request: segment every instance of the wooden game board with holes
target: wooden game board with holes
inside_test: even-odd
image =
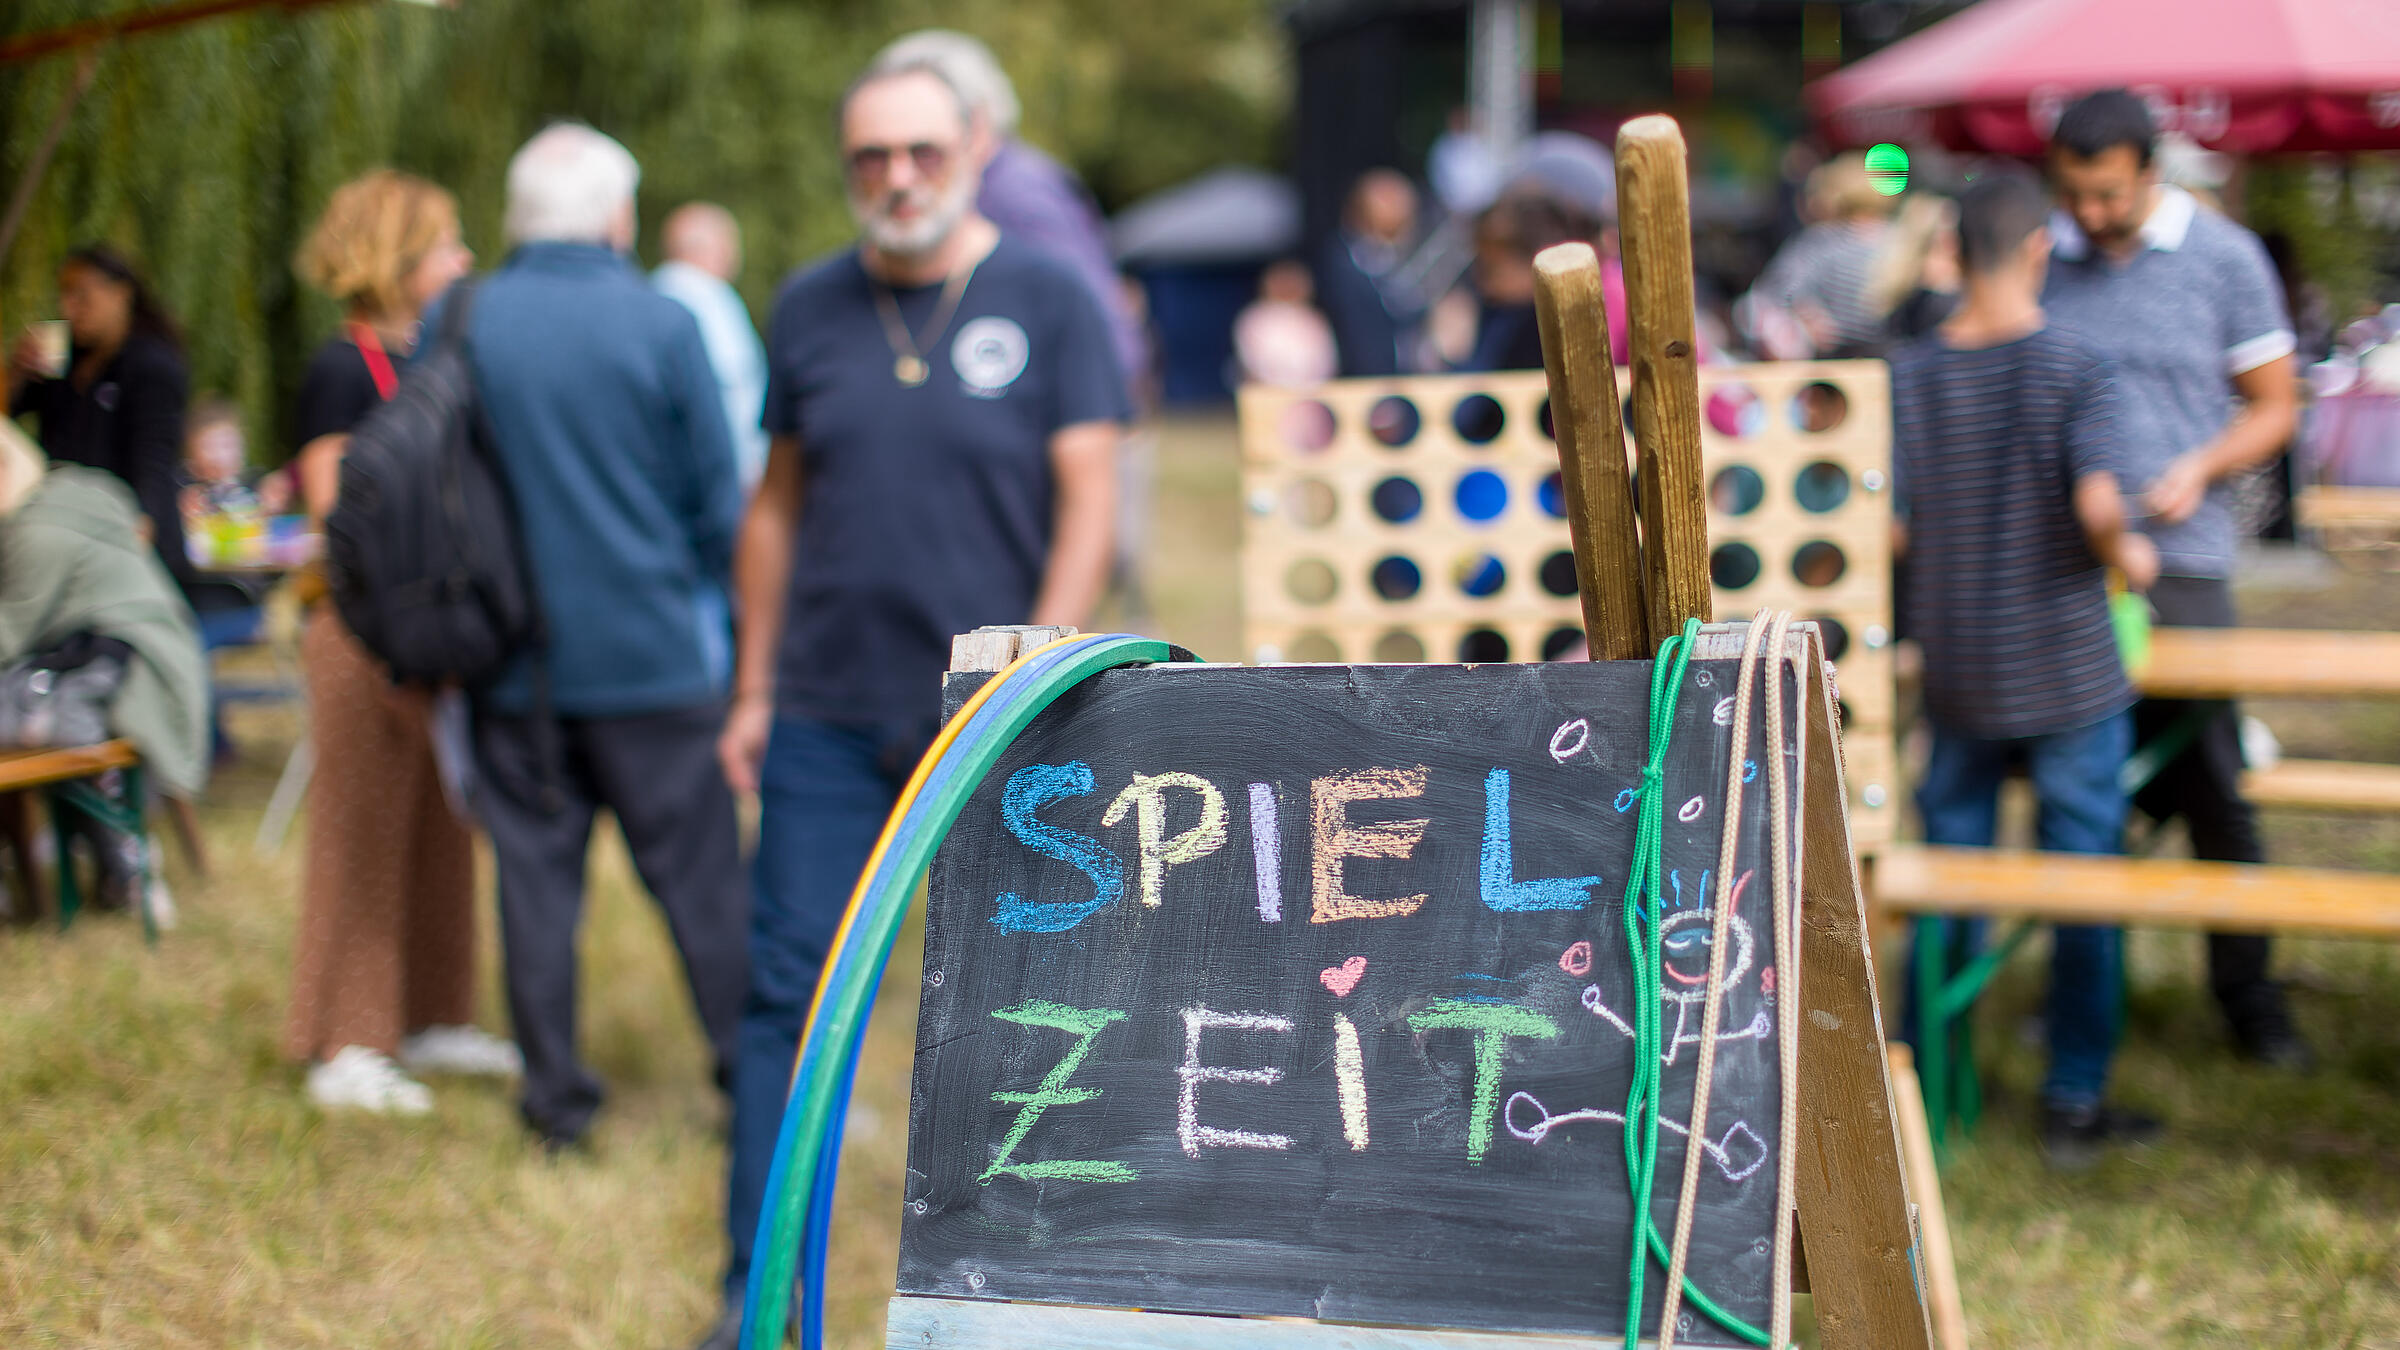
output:
[[[1248,387],[1239,399],[1245,509],[1243,576],[1246,657],[1253,662],[1531,661],[1583,656],[1583,629],[1542,372],[1341,381],[1306,392]],[[1890,839],[1896,808],[1891,639],[1888,373],[1881,361],[1749,365],[1702,370],[1703,452],[1709,483],[1711,563],[1717,617],[1734,620],[1771,606],[1820,623],[1839,672],[1854,836],[1862,846]]]

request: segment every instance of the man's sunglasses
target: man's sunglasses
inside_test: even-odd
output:
[[[865,182],[879,181],[887,177],[895,158],[904,155],[910,160],[917,175],[927,179],[941,178],[948,164],[952,151],[950,147],[930,142],[915,142],[904,146],[884,145],[863,145],[850,149],[846,157],[846,169],[853,180]]]

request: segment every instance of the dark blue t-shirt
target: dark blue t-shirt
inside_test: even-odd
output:
[[[765,428],[798,438],[802,462],[801,516],[778,665],[779,714],[915,732],[935,722],[951,637],[979,626],[1028,622],[1048,559],[1055,498],[1048,442],[1064,426],[1126,419],[1129,410],[1106,323],[1084,284],[1064,265],[1004,235],[976,270],[944,332],[925,335],[941,299],[939,285],[893,291],[902,319],[930,369],[924,384],[903,386],[869,278],[854,251],[813,265],[784,284],[771,316]]]

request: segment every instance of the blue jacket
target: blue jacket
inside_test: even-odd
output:
[[[477,289],[468,337],[479,388],[517,503],[549,633],[554,706],[562,717],[613,717],[687,709],[723,697],[730,670],[727,585],[742,502],[723,406],[698,326],[688,310],[652,289],[628,261],[598,245],[540,243],[521,246]],[[530,681],[522,661],[486,694],[487,704],[502,712],[524,712],[530,705]],[[426,319],[426,333],[439,332],[438,313]]]

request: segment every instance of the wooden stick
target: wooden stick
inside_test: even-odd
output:
[[[1552,422],[1560,452],[1565,501],[1588,649],[1592,660],[1646,659],[1652,651],[1642,591],[1641,564],[1621,410],[1598,259],[1591,246],[1580,242],[1557,245],[1536,256],[1536,308],[1551,396]]]
[[[141,9],[9,37],[0,43],[0,65],[15,64],[67,50],[87,49],[115,39],[250,11],[278,8],[288,13],[351,0],[186,0],[149,9]],[[434,0],[445,5],[450,0]]]
[[[5,262],[51,160],[57,150],[74,111],[93,84],[99,53],[87,50],[79,61],[76,73],[13,190],[4,216],[0,216],[0,262]]]
[[[1616,138],[1621,240],[1629,309],[1629,341],[1634,427],[1639,457],[1649,642],[1653,648],[1691,617],[1712,618],[1704,483],[1702,479],[1694,297],[1685,148],[1679,128],[1670,116],[1650,115],[1626,122]]]

